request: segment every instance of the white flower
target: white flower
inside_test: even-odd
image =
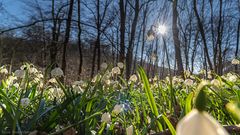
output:
[[[14,76],[9,76],[7,80],[6,79],[6,83],[8,86],[13,84],[13,82],[18,78]]]
[[[151,123],[151,119],[148,115],[147,117],[147,121],[149,125]]]
[[[117,74],[121,74],[121,71],[119,67],[115,67],[112,69],[112,73],[113,75]]]
[[[111,115],[107,112],[108,113],[103,113],[101,118],[101,122],[106,122],[107,123],[111,122]]]
[[[76,85],[77,86],[73,86],[73,90],[76,92],[83,93],[84,92],[84,88],[83,90],[80,86]]]
[[[14,73],[15,76],[21,78],[23,78],[25,73],[25,71],[23,70],[16,70]]]
[[[103,62],[105,63],[102,63],[100,67],[102,68],[100,69],[107,69],[108,66],[107,63]]]
[[[105,80],[104,83],[109,86],[111,83],[112,82],[108,79],[109,80]]]
[[[135,74],[131,76],[129,80],[132,82],[136,82],[137,80],[137,76]]]
[[[58,68],[54,68],[51,72],[51,76],[56,77],[60,77],[64,75],[64,74],[61,68],[57,67]]]
[[[118,67],[122,69],[123,67],[124,69],[124,64],[122,62],[118,62],[117,65]]]
[[[189,86],[193,85],[193,80],[190,79],[186,79],[184,82],[185,85]]]
[[[91,135],[96,135],[98,133],[94,130],[91,130]]]
[[[230,62],[234,65],[239,65],[240,63],[240,61],[238,59],[234,59]]]
[[[38,70],[37,69],[33,67],[34,68],[30,68],[29,71],[30,74],[34,74],[38,72]]]
[[[133,135],[133,126],[132,125],[128,127],[126,129],[126,135]]]
[[[230,75],[228,78],[228,80],[232,82],[236,82],[237,80],[237,76],[235,75]]]
[[[50,78],[52,79],[48,80],[48,82],[53,84],[58,82],[56,80],[55,78]]]
[[[221,86],[221,84],[219,80],[215,79],[214,78],[211,82],[211,84],[217,87]]]
[[[5,66],[1,66],[3,67],[0,67],[0,74],[8,74],[8,71],[6,67]]]
[[[98,80],[97,79],[101,78],[101,75],[97,75],[93,77],[91,81],[93,83],[94,83]]]
[[[227,131],[211,116],[206,112],[200,112],[196,109],[193,109],[190,113],[185,116],[178,124],[176,130],[176,135],[229,135]]]
[[[122,104],[118,104],[114,106],[113,113],[117,115],[123,110],[123,105]]]
[[[29,98],[22,98],[20,102],[23,107],[24,107],[28,106],[30,102]]]

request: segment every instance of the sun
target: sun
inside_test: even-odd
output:
[[[166,33],[167,29],[168,28],[164,25],[159,25],[157,29],[157,32],[160,34],[164,35]]]

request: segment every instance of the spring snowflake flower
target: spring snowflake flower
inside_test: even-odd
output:
[[[185,85],[189,86],[193,85],[193,80],[191,79],[186,79],[184,82]]]
[[[239,65],[240,63],[240,61],[238,59],[234,59],[230,62],[234,65]]]
[[[23,70],[16,70],[14,73],[15,76],[19,78],[24,78],[25,71]]]
[[[106,122],[107,123],[111,122],[111,115],[107,112],[108,113],[103,113],[101,118],[101,122]]]
[[[28,106],[30,102],[29,98],[22,98],[20,102],[20,104],[24,107]]]
[[[57,67],[58,68],[54,68],[51,72],[51,76],[55,77],[59,77],[64,76],[64,74],[61,68]]]
[[[117,74],[121,74],[121,71],[119,67],[115,67],[112,69],[112,73],[113,75]]]
[[[80,93],[83,93],[84,92],[84,88],[83,90],[80,86],[75,85],[77,86],[73,86],[73,91]]]
[[[129,80],[129,81],[134,82],[138,81],[137,80],[137,76],[135,74],[131,76]]]
[[[91,135],[97,135],[97,132],[95,130],[91,130]]]
[[[111,84],[111,81],[108,79],[103,82],[108,86]]]
[[[147,117],[147,121],[149,125],[151,123],[151,119],[148,115]]]
[[[102,63],[100,67],[102,68],[100,69],[107,69],[108,66],[107,63],[103,62],[105,63]]]
[[[118,104],[114,106],[113,113],[117,115],[121,112],[122,112],[123,108],[123,105],[122,104]]]
[[[217,87],[221,86],[221,82],[219,80],[215,79],[214,78],[211,82],[211,84]]]
[[[132,125],[128,127],[126,129],[126,135],[133,135],[133,125]]]
[[[122,69],[123,67],[124,69],[124,64],[122,62],[118,62],[117,65],[118,67]]]
[[[3,67],[0,67],[0,74],[6,74],[4,75],[8,74],[8,71],[6,67],[5,66],[1,66]]]
[[[200,112],[196,109],[193,109],[190,113],[185,116],[178,124],[176,130],[176,135],[229,135],[227,131],[211,116],[206,112]]]
[[[230,75],[228,78],[228,80],[232,82],[236,82],[238,78],[236,75]]]
[[[39,71],[35,68],[33,67],[29,69],[29,73],[31,74],[35,74]]]

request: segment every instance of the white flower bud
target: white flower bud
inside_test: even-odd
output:
[[[121,104],[117,104],[119,105],[115,105],[113,111],[114,114],[118,115],[123,109],[123,105]]]
[[[234,59],[230,62],[234,65],[239,65],[240,63],[240,61],[238,59]]]
[[[22,98],[20,102],[20,104],[24,107],[28,106],[30,102],[29,98]]]
[[[124,64],[122,62],[118,62],[117,65],[118,67],[122,69],[123,67],[124,69]]]
[[[100,69],[107,69],[108,66],[107,63],[103,62],[105,63],[102,63],[100,67],[102,68]]]
[[[51,72],[51,76],[56,77],[60,77],[64,75],[64,74],[61,68],[57,67],[58,68],[54,68]]]
[[[101,118],[101,122],[106,122],[107,123],[111,122],[111,115],[107,112],[108,113],[103,113],[102,117]]]
[[[227,131],[211,116],[208,113],[204,112],[200,112],[196,109],[194,109],[189,113],[181,120],[180,121],[177,126],[176,131],[177,132],[176,135],[229,135]]]
[[[121,74],[121,71],[119,67],[115,67],[112,69],[112,73],[113,75],[117,74]]]
[[[133,126],[132,125],[128,127],[126,129],[126,135],[133,135]]]
[[[16,70],[14,73],[15,76],[20,78],[24,78],[25,71],[23,70]]]
[[[129,80],[132,82],[136,82],[137,80],[137,76],[135,74],[131,76]]]

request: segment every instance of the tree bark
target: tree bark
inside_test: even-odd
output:
[[[79,55],[79,67],[78,72],[79,78],[82,72],[83,57],[82,52],[81,36],[81,32],[82,32],[80,21],[81,21],[80,6],[81,8],[80,1],[81,0],[78,0],[78,4],[77,2],[78,6],[78,41]]]
[[[139,5],[139,0],[136,0],[135,3],[134,12],[135,12],[133,21],[131,27],[131,33],[130,37],[129,44],[126,56],[126,78],[128,79],[130,77],[132,64],[133,56],[134,41],[135,37],[135,33],[137,25],[140,8]]]
[[[172,24],[173,38],[175,50],[175,57],[177,64],[177,75],[183,75],[183,68],[182,59],[180,45],[179,34],[179,30],[177,24],[178,19],[177,21],[178,14],[177,7],[178,0],[174,0],[173,3],[172,8],[173,12],[172,10],[173,13]]]
[[[70,0],[69,7],[68,15],[66,23],[66,28],[64,40],[63,45],[63,49],[62,64],[62,69],[65,75],[66,71],[66,56],[67,44],[69,43],[69,39],[71,28],[72,13],[73,11],[74,0]]]
[[[125,8],[126,10],[124,0],[120,0],[119,2],[120,14],[120,50],[119,61],[124,63],[125,59],[125,29],[126,17],[126,13]]]
[[[206,58],[209,66],[210,70],[213,70],[212,62],[211,62],[207,46],[206,38],[205,37],[205,33],[204,29],[203,24],[197,10],[197,2],[198,1],[194,0],[194,2],[193,6],[194,12],[197,18],[198,27],[203,41],[203,45]]]

